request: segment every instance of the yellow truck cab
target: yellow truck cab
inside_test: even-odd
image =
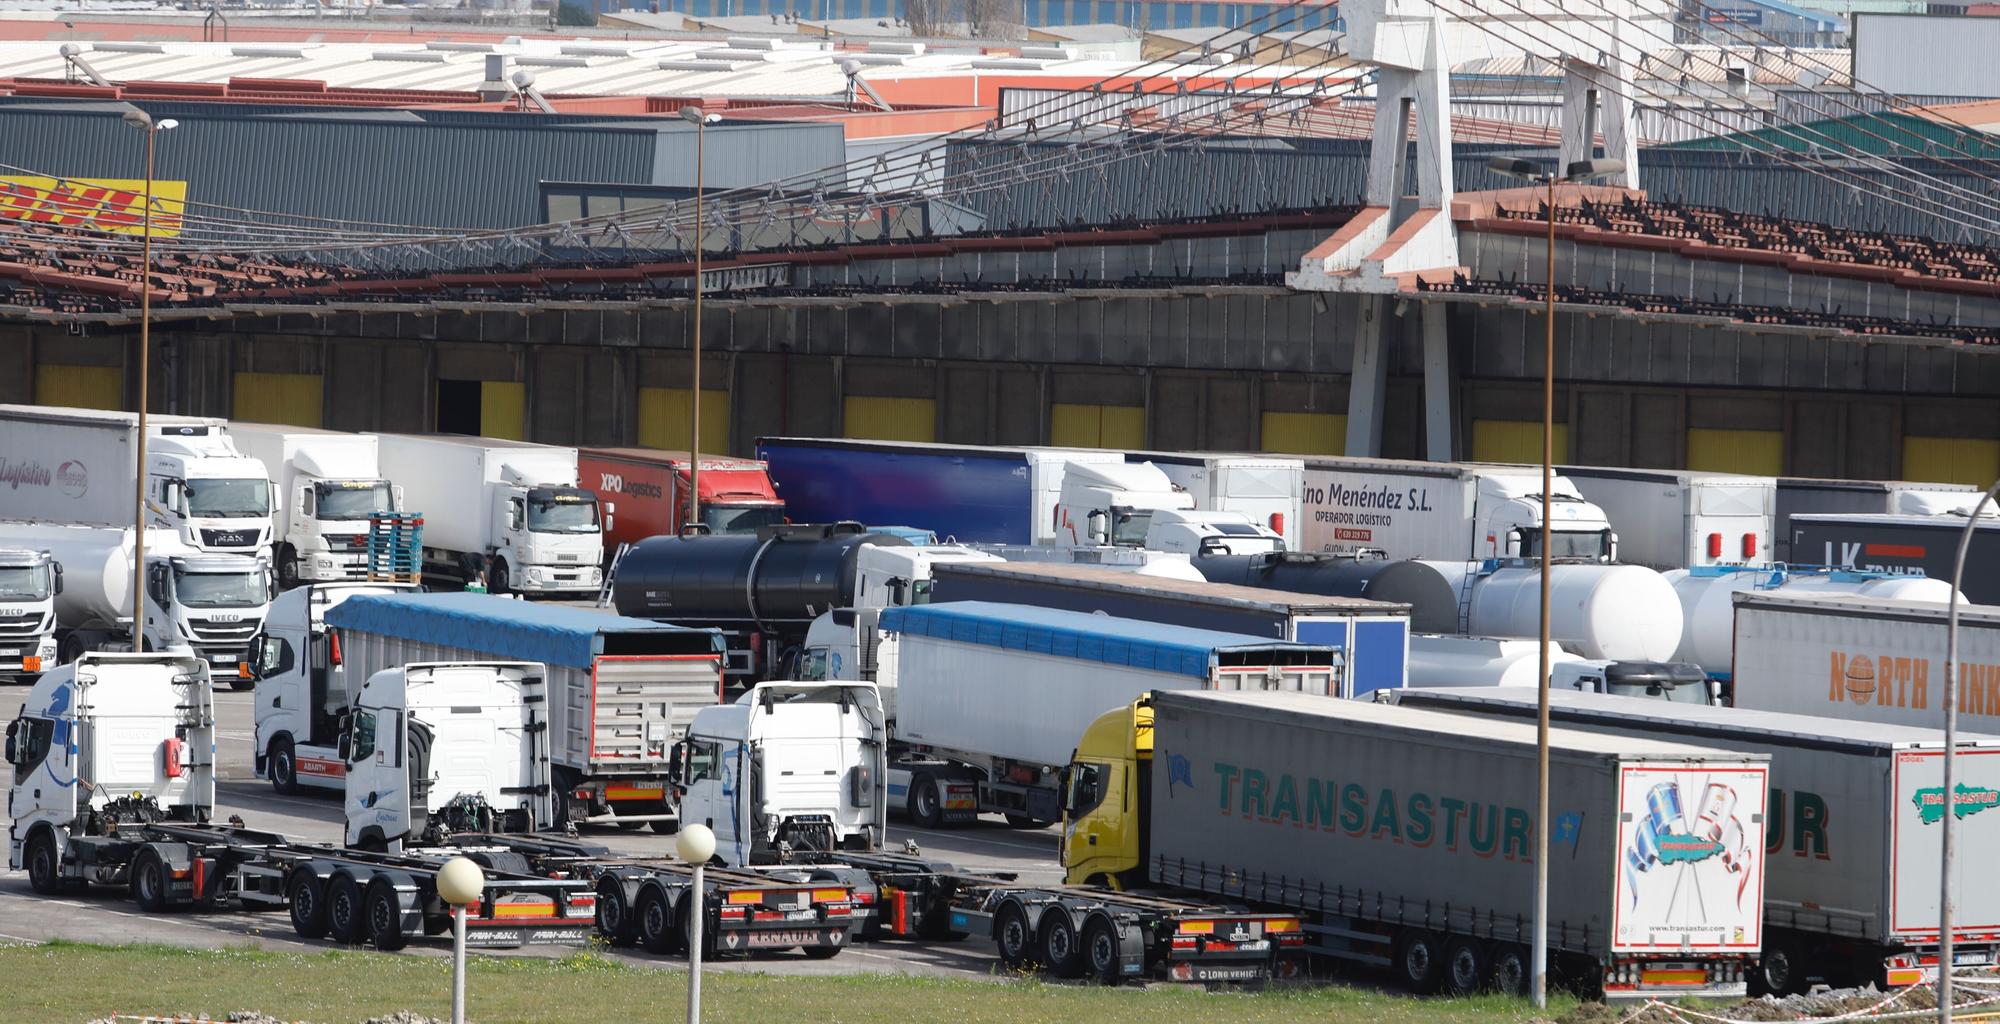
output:
[[[1072,757],[1065,803],[1063,858],[1067,884],[1101,884],[1122,890],[1144,882],[1145,835],[1144,814],[1150,791],[1153,713],[1150,698],[1142,698],[1132,704],[1101,715],[1086,728]]]

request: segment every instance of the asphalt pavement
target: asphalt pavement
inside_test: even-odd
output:
[[[327,940],[299,940],[284,912],[184,911],[157,915],[142,914],[122,891],[100,889],[51,898],[34,894],[23,871],[0,871],[0,940],[35,941],[54,939],[109,943],[150,942],[195,948],[244,947],[290,951],[331,949]],[[252,693],[223,690],[216,694],[218,774],[216,821],[239,815],[247,825],[307,841],[339,843],[343,835],[341,801],[334,791],[280,795],[254,774],[254,731]],[[997,964],[990,941],[977,937],[953,945],[890,941],[853,946],[832,960],[810,960],[795,952],[718,961],[715,969],[817,975],[877,972],[959,977],[991,975]],[[1061,881],[1056,830],[1016,830],[994,817],[960,829],[930,831],[892,822],[888,845],[896,849],[913,840],[925,856],[948,861],[967,870],[1013,872],[1024,883],[1046,884]],[[627,856],[672,857],[673,836],[614,828],[586,828],[582,836]],[[637,950],[616,950],[609,954],[638,964],[679,964],[680,959],[656,957]],[[403,955],[447,955],[449,945],[438,939],[414,941]],[[0,687],[0,709],[11,719],[26,688]],[[503,955],[555,956],[564,950],[536,950]]]

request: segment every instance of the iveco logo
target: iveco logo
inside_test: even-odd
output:
[[[0,616],[11,617],[16,617],[26,614],[26,609],[17,607],[0,607]]]
[[[211,621],[218,622],[238,622],[243,617],[239,614],[222,613],[211,616]]]

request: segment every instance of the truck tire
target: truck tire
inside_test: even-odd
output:
[[[1796,950],[1789,943],[1771,942],[1765,946],[1758,966],[1752,975],[1753,994],[1767,994],[1780,997],[1804,990],[1801,984],[1803,974],[1799,969],[1799,962]]]
[[[166,911],[169,905],[167,871],[158,853],[151,849],[142,849],[135,859],[131,868],[130,884],[133,897],[142,911],[149,913],[160,913]]]
[[[1059,907],[1050,907],[1044,911],[1039,932],[1040,959],[1046,970],[1057,978],[1071,979],[1083,976],[1086,965],[1077,930],[1069,914]]]
[[[298,791],[295,748],[291,739],[281,736],[272,741],[267,758],[269,777],[273,790],[279,795],[292,795]]]
[[[387,952],[397,951],[407,946],[407,936],[402,926],[402,913],[399,899],[394,887],[385,880],[378,880],[370,885],[367,891],[365,908],[368,936],[377,950]]]
[[[913,823],[922,828],[935,830],[942,827],[944,816],[934,776],[926,772],[919,772],[912,777],[907,802],[907,812]]]
[[[1490,959],[1484,944],[1475,939],[1460,936],[1450,939],[1446,944],[1442,978],[1446,992],[1456,996],[1468,996],[1478,993],[1487,983]]]
[[[1103,985],[1118,985],[1122,980],[1120,949],[1121,944],[1114,922],[1101,915],[1091,917],[1082,933],[1082,946],[1085,975]]]
[[[1020,969],[1029,966],[1033,958],[1035,942],[1024,911],[1017,903],[1005,903],[995,914],[993,927],[995,943],[1002,963],[1011,968]]]
[[[1005,818],[1009,827],[1022,830],[1039,830],[1046,829],[1055,822],[1050,820],[1035,818],[1024,814],[1006,813]]]
[[[31,887],[35,893],[45,895],[56,895],[61,893],[63,885],[60,873],[60,862],[53,836],[49,829],[43,828],[34,833],[29,840],[26,849],[26,860]]]
[[[276,574],[280,591],[287,591],[295,588],[300,584],[296,552],[291,544],[280,544],[276,553]]]
[[[804,947],[802,951],[808,959],[827,960],[836,957],[843,949],[844,945],[832,945],[830,946]]]
[[[661,955],[673,954],[681,947],[682,937],[666,894],[659,887],[649,886],[641,891],[637,909],[637,929],[640,945],[648,952]]]
[[[595,923],[598,933],[614,946],[629,946],[634,940],[637,924],[632,907],[626,897],[624,885],[614,878],[605,878],[599,882],[596,892]]]
[[[323,889],[317,876],[309,870],[300,870],[293,873],[287,887],[287,899],[289,912],[296,935],[308,939],[321,939],[327,934],[327,922]]]
[[[361,888],[351,876],[343,873],[334,875],[326,890],[326,923],[328,936],[340,943],[351,945],[359,943],[365,935],[366,920],[363,894]]]
[[[693,893],[683,893],[678,905],[679,919],[677,929],[680,949],[685,952],[691,948],[689,932],[689,924],[697,911],[694,904]],[[702,956],[705,961],[716,957],[718,945],[719,919],[713,915],[707,915],[703,921],[702,944]]]
[[[1492,987],[1498,994],[1515,997],[1526,996],[1530,987],[1531,965],[1530,952],[1526,947],[1512,943],[1504,943],[1497,946],[1492,955],[1491,978]]]
[[[1428,994],[1435,991],[1443,980],[1445,955],[1442,941],[1433,933],[1415,928],[1404,930],[1397,940],[1391,967],[1402,984],[1417,994]]]
[[[488,593],[495,595],[507,595],[510,591],[510,582],[508,565],[504,559],[495,558],[488,571],[488,580],[487,587]]]

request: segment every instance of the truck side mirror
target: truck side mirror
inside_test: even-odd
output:
[[[58,595],[62,594],[64,589],[64,573],[62,565],[58,562],[52,563],[53,575],[53,594]]]
[[[509,500],[508,515],[509,530],[519,530],[522,526],[524,510],[522,499],[515,498]]]
[[[886,588],[889,594],[891,604],[897,606],[906,605],[906,593],[908,580],[898,577],[893,577],[886,581]]]
[[[1087,537],[1091,542],[1100,544],[1106,543],[1108,536],[1108,516],[1105,510],[1091,510],[1087,515],[1087,525],[1086,529]]]
[[[344,727],[337,741],[337,754],[343,762],[351,763],[351,751],[352,747],[351,738],[351,733]]]
[[[295,509],[302,513],[309,514],[313,511],[312,489],[311,485],[305,485],[298,488],[295,500]]]
[[[683,778],[683,760],[685,752],[685,741],[677,741],[671,745],[669,754],[667,775],[670,782],[676,785],[680,784]]]
[[[17,738],[21,722],[18,718],[8,724],[5,736],[5,759],[10,764],[19,765],[19,750]]]
[[[1606,530],[1606,562],[1613,563],[1618,563],[1618,539],[1616,533]]]

